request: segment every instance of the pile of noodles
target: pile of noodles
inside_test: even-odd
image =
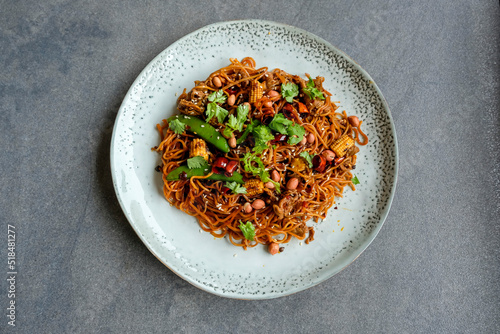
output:
[[[246,213],[242,210],[245,203],[254,201],[245,194],[235,194],[223,191],[224,182],[205,180],[206,176],[200,177],[193,177],[187,180],[167,181],[166,176],[174,169],[184,164],[189,157],[190,142],[197,136],[186,132],[179,136],[169,129],[167,120],[157,125],[162,141],[155,150],[161,154],[165,199],[173,206],[197,218],[202,229],[218,238],[227,236],[231,243],[245,248],[275,242],[282,244],[289,242],[292,237],[309,242],[314,239],[314,228],[305,224],[310,219],[317,221],[326,217],[328,210],[334,205],[336,196],[341,197],[345,186],[354,189],[352,169],[355,168],[357,147],[341,163],[329,165],[325,172],[318,172],[309,167],[302,171],[294,170],[290,163],[293,158],[298,157],[303,150],[314,156],[332,148],[335,141],[345,134],[351,136],[358,145],[365,145],[369,140],[361,130],[350,125],[345,111],[337,112],[338,107],[330,100],[331,94],[321,86],[325,78],[317,77],[314,81],[316,86],[325,96],[325,100],[311,100],[301,92],[295,99],[305,104],[310,114],[295,115],[295,121],[304,127],[307,132],[315,135],[315,143],[303,145],[290,145],[286,141],[275,144],[275,149],[271,144],[259,156],[269,171],[274,169],[279,171],[281,177],[279,194],[274,190],[267,189],[257,197],[267,202],[265,208]],[[303,88],[307,81],[298,76],[289,74],[279,69],[269,70],[265,67],[256,69],[253,58],[245,58],[240,61],[230,58],[231,64],[214,72],[205,81],[195,81],[195,87],[189,92],[184,91],[178,99],[178,108],[181,113],[198,116],[203,119],[208,94],[221,89],[232,92],[237,96],[236,102],[232,107],[226,103],[221,106],[231,114],[235,113],[238,105],[249,101],[249,93],[253,82],[258,81],[264,86],[264,92],[271,90],[280,91],[281,84],[292,82]],[[281,95],[271,98],[266,95],[252,105],[248,118],[261,120],[267,115],[273,116],[281,110],[286,101]],[[224,154],[211,146],[208,160],[212,162],[221,155],[231,160],[240,160],[238,170],[247,180],[256,177],[245,171],[241,160],[246,153],[252,151],[252,146],[243,144]],[[240,221],[244,223],[250,221],[255,225],[255,236],[253,241],[247,240],[239,227]],[[297,189],[287,191],[286,180],[296,176],[300,181]],[[216,88],[212,80],[217,76],[222,80],[222,88]],[[274,101],[272,108],[263,106],[269,101]],[[222,134],[223,124],[214,125]]]

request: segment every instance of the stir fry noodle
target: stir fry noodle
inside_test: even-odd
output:
[[[329,209],[334,205],[336,197],[342,197],[345,186],[354,190],[358,179],[353,175],[359,147],[368,144],[368,138],[361,129],[362,121],[339,110],[323,86],[324,77],[311,78],[307,73],[304,78],[287,73],[280,69],[257,68],[254,60],[248,57],[241,60],[230,59],[231,64],[214,72],[203,81],[196,81],[193,89],[180,95],[177,101],[178,114],[162,121],[157,127],[162,141],[154,150],[161,154],[162,165],[157,167],[162,174],[164,194],[167,202],[197,219],[202,229],[218,238],[227,237],[232,244],[246,248],[264,244],[273,255],[284,250],[283,245],[295,237],[308,243],[314,239],[314,227],[306,224],[309,220],[317,221],[325,218]]]

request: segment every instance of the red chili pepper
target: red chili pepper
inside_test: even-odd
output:
[[[271,142],[273,144],[274,144],[278,142],[282,142],[287,140],[288,136],[283,134],[276,134],[274,138]]]
[[[212,167],[212,172],[218,174],[223,174],[228,163],[228,159],[224,157],[218,157]]]
[[[237,92],[237,88],[236,86],[231,86],[233,87],[229,87],[227,90],[226,88],[226,91],[229,95],[234,94]]]
[[[221,189],[222,193],[225,194],[230,190],[230,188],[223,186]]]
[[[230,177],[231,177],[236,170],[238,166],[238,161],[234,160],[230,160],[225,168],[225,176]]]
[[[303,103],[299,102],[297,102],[298,104],[299,113],[301,114],[305,113],[308,114],[309,112],[307,108]]]
[[[313,169],[319,172],[324,172],[324,171],[326,167],[326,159],[321,155],[317,155],[312,158]]]
[[[294,107],[290,104],[286,102],[282,109],[283,115],[288,119],[294,119]]]

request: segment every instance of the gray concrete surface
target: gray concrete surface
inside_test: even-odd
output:
[[[0,332],[41,333],[500,333],[500,119],[500,10],[499,1],[295,1],[267,3],[260,1],[197,1],[183,2],[155,1],[4,1],[0,1],[0,190],[0,219],[2,231],[0,241]],[[219,298],[193,287],[163,266],[138,239],[121,211],[112,188],[109,161],[109,147],[113,123],[120,104],[133,80],[153,57],[181,37],[205,25],[222,20],[260,18],[291,24],[317,34],[346,52],[370,73],[389,102],[398,132],[400,155],[400,178],[392,210],[379,236],[362,256],[340,274],[309,290],[279,299],[253,302]],[[8,289],[8,224],[16,227],[15,327],[8,325],[9,304]]]

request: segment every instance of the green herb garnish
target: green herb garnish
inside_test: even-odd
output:
[[[255,140],[255,146],[252,150],[257,153],[261,153],[264,149],[268,148],[267,142],[270,140],[274,139],[274,135],[272,135],[271,131],[268,126],[262,125],[258,125],[252,130],[252,134]]]
[[[360,184],[360,182],[355,174],[354,176],[351,180],[354,185]]]
[[[280,113],[275,115],[273,119],[269,125],[269,128],[273,130],[282,134],[287,134],[287,127],[292,124],[294,122],[286,118],[283,114]]]
[[[177,119],[175,119],[169,123],[169,128],[177,134],[182,134],[185,130],[186,124],[182,122]]]
[[[305,88],[302,89],[303,92],[309,96],[309,98],[313,100],[318,98],[324,100],[325,98],[322,92],[320,91],[316,88],[314,82],[311,77],[309,80]]]
[[[257,157],[257,153],[247,152],[242,159],[243,163],[243,167],[245,171],[251,173],[255,176],[258,176],[262,182],[272,182],[275,186],[277,193],[280,193],[280,184],[274,181],[270,178],[269,173],[265,170],[265,166],[261,159]]]
[[[227,97],[224,93],[225,92],[221,89],[222,90],[212,92],[212,93],[208,95],[208,99],[210,102],[219,103],[223,103],[226,101]]]
[[[301,142],[305,134],[305,128],[300,125],[296,123],[292,123],[294,124],[290,126],[287,129],[287,133],[289,137],[287,142],[292,145],[299,144],[297,143]]]
[[[282,84],[281,89],[281,94],[289,104],[293,102],[293,98],[297,96],[299,93],[299,89],[297,85],[293,83],[285,83],[287,84]]]
[[[313,167],[312,160],[313,155],[310,154],[306,151],[304,151],[300,153],[299,156],[303,158],[308,162],[309,168],[311,168]]]
[[[200,156],[197,156],[187,159],[187,165],[189,169],[206,167],[208,164],[206,160],[202,157]]]
[[[249,108],[247,104],[242,104],[237,107],[237,112],[235,117],[233,114],[229,115],[228,121],[225,128],[223,132],[223,135],[227,137],[231,137],[232,133],[237,130],[241,132],[243,130],[243,126],[247,119],[247,116],[249,112]]]
[[[240,223],[239,227],[242,232],[244,236],[247,240],[254,241],[255,233],[255,228],[253,224],[251,222],[247,221],[246,224],[243,224],[240,219]]]
[[[209,122],[215,116],[219,122],[219,123],[223,123],[224,120],[228,114],[227,110],[219,106],[217,103],[224,103],[227,98],[223,91],[224,90],[220,90],[209,94],[208,99],[211,103],[208,104],[206,110],[206,116],[207,114],[206,122]]]
[[[234,193],[237,194],[245,194],[247,193],[247,189],[243,186],[239,184],[236,182],[226,182],[225,185],[228,188]]]

